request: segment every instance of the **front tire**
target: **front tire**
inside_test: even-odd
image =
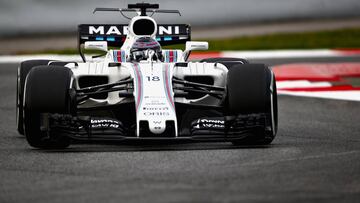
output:
[[[23,119],[23,100],[25,80],[28,74],[32,68],[36,66],[45,65],[49,64],[50,60],[28,60],[30,61],[26,61],[22,62],[18,68],[17,75],[17,82],[16,103],[16,124],[18,132],[22,135],[24,134]]]
[[[260,145],[270,144],[276,136],[278,123],[277,100],[277,95],[275,78],[273,73],[269,68],[262,64],[246,64],[244,65],[239,65],[229,70],[227,78],[227,107],[226,112],[230,115],[265,113],[267,122],[264,131],[258,132],[254,132],[254,134],[248,136],[244,139],[232,142],[236,145],[249,144],[262,144]]]
[[[58,133],[52,132],[49,126],[49,115],[54,113],[59,114],[73,114],[74,105],[73,98],[70,93],[71,93],[73,81],[73,75],[71,70],[65,67],[57,66],[39,66],[32,69],[29,73],[25,82],[24,103],[24,132],[28,142],[32,147],[44,149],[62,149],[67,147],[71,144],[69,138]]]

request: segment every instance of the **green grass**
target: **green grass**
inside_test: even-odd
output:
[[[240,37],[236,38],[213,40],[200,39],[196,41],[209,41],[209,51],[236,50],[261,50],[284,49],[315,49],[348,48],[360,48],[360,28],[353,28],[351,29],[346,29],[331,31],[312,32],[300,33],[279,34],[275,34],[259,36]],[[64,50],[47,50],[36,53],[63,54],[76,54],[78,50],[72,49],[66,49]],[[184,49],[184,45],[176,45],[174,46],[166,46],[165,49],[176,48]]]
[[[329,31],[289,34],[276,34],[261,36],[249,37],[245,37],[222,40],[209,40],[210,51],[211,50],[217,51],[222,50],[260,50],[283,49],[305,49],[336,48],[360,48],[360,28],[356,28],[352,29],[346,29],[333,31]]]

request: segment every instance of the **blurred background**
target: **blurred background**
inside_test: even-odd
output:
[[[213,0],[149,0],[145,2],[160,3],[160,8],[167,9],[177,9],[181,11],[182,16],[159,14],[155,16],[159,23],[188,23],[192,25],[194,39],[211,39],[232,38],[242,36],[264,35],[276,33],[287,33],[337,29],[353,27],[360,27],[360,0],[354,0],[227,0],[223,1]],[[72,48],[76,45],[76,33],[77,25],[83,23],[125,23],[128,21],[116,13],[91,13],[95,7],[116,7],[125,8],[128,3],[134,3],[138,1],[122,0],[115,1],[111,0],[104,1],[92,0],[0,0],[0,40],[1,46],[0,54],[6,54],[27,52],[33,50],[42,50]],[[32,43],[36,45],[31,47]]]

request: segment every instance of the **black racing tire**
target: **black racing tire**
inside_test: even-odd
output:
[[[229,70],[233,68],[235,66],[242,64],[249,64],[249,61],[245,60],[247,59],[236,58],[222,57],[218,57],[216,58],[209,58],[201,60],[200,62],[215,63],[220,63],[224,65]]]
[[[268,129],[253,136],[248,136],[244,139],[238,141],[234,141],[233,144],[237,145],[241,144],[270,144],[276,136],[278,123],[277,96],[276,84],[274,75],[268,67],[262,64],[247,64],[243,65],[239,65],[228,71],[227,80],[227,88],[226,111],[228,115],[250,114],[257,113],[266,113],[268,116],[269,124]]]
[[[211,63],[222,62],[242,62],[242,64],[249,64],[249,62],[245,59],[239,58],[223,57],[217,57],[213,58],[209,58],[203,59],[199,62],[207,62]]]
[[[73,74],[71,70],[65,67],[57,66],[37,66],[30,71],[25,82],[24,101],[24,133],[29,144],[33,147],[43,149],[62,149],[68,147],[70,144],[70,138],[59,133],[53,132],[47,128],[49,114],[53,113],[64,114],[73,114],[74,97],[71,95],[72,89],[71,85],[73,84]]]
[[[18,132],[22,135],[24,134],[23,121],[23,96],[25,80],[27,75],[33,67],[41,65],[46,65],[51,61],[49,60],[29,60],[21,63],[18,68],[17,73],[17,82],[16,103],[16,124]]]

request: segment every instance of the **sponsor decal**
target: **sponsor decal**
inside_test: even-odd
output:
[[[89,26],[88,29],[88,33],[91,35],[127,35],[128,33],[128,26],[118,25],[107,26],[103,25],[95,26]],[[159,25],[158,28],[158,34],[161,35],[179,35],[180,33],[180,26],[170,26],[172,25],[165,26]]]
[[[198,119],[196,122],[195,126],[193,127],[198,129],[205,128],[216,128],[216,129],[220,128],[224,128],[225,126],[225,122],[224,120],[214,119]]]
[[[153,101],[149,102],[146,102],[145,105],[148,106],[162,106],[166,105],[166,103],[158,101]]]
[[[107,119],[91,119],[90,124],[91,122],[91,128],[114,128],[119,129],[121,125],[121,123],[119,121]]]
[[[168,116],[171,114],[169,112],[163,111],[161,112],[144,112],[144,114],[143,112],[144,116]]]
[[[180,26],[158,26],[158,34],[161,35],[165,35],[180,34],[179,27]]]
[[[170,109],[167,107],[143,107],[143,110],[148,111],[166,111]]]
[[[148,98],[157,99],[161,99],[166,98],[164,96],[160,96],[154,95],[156,96],[150,95],[152,96],[144,96],[144,98],[150,99]]]
[[[88,29],[89,34],[94,35],[127,35],[128,33],[128,26],[93,26],[89,26],[89,31]]]

